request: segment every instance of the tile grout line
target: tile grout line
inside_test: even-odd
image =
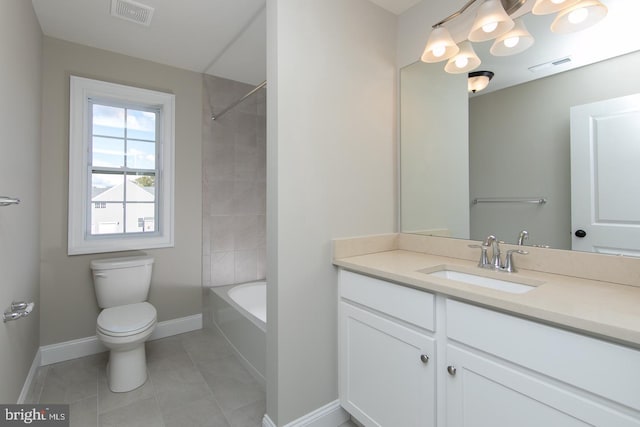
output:
[[[150,383],[153,394],[153,398],[157,408],[159,412],[160,417],[162,421],[163,427],[166,427],[165,419],[159,402],[158,399],[156,388],[153,382],[150,371],[149,371],[148,367],[146,368],[147,372],[147,380]],[[146,347],[145,349],[145,358],[146,356]]]
[[[44,378],[43,378],[41,386],[40,385],[39,390],[37,393],[37,399],[34,399],[36,403],[41,403],[40,401],[42,397],[42,395],[49,373],[49,366],[41,367],[42,368],[44,368]]]
[[[99,364],[96,364],[96,400],[96,427],[99,427],[99,417],[100,411],[99,412],[100,405],[99,407],[100,397],[100,371]]]
[[[190,352],[187,350],[181,342],[181,346],[186,353],[189,359],[194,367],[203,378],[206,386],[210,393],[212,398],[220,410],[220,412],[229,426],[232,427],[232,423],[227,417],[220,403],[216,397],[201,371],[201,370],[197,364],[193,359]]]

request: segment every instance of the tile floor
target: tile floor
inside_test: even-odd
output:
[[[241,364],[224,338],[212,327],[146,343],[149,380],[141,387],[128,393],[113,393],[108,389],[105,370],[108,354],[104,353],[50,365],[39,368],[30,393],[27,403],[70,403],[70,427],[83,427],[132,426],[169,427],[173,426],[196,427],[200,426],[223,427],[260,427],[265,410],[265,393],[263,388]],[[351,427],[356,425],[348,422],[339,427]]]

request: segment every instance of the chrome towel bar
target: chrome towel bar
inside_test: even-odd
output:
[[[547,199],[543,197],[536,198],[476,198],[471,202],[475,205],[479,203],[520,203],[537,204],[541,205],[547,203]]]
[[[14,197],[0,196],[0,206],[7,206],[11,205],[18,204],[20,203],[20,199]]]

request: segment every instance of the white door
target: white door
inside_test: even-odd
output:
[[[579,106],[571,107],[571,163],[572,249],[602,253],[640,256],[640,94],[636,94]]]
[[[340,347],[339,364],[341,405],[367,427],[371,426],[390,427],[435,427],[435,340],[414,330],[344,302],[340,302]]]

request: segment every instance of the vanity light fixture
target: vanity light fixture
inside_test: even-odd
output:
[[[479,8],[475,19],[468,36],[469,41],[480,42],[490,40],[500,36],[510,30],[514,26],[514,22],[506,12],[500,0],[486,0]]]
[[[468,74],[468,91],[474,93],[482,90],[486,88],[493,77],[494,73],[490,71],[476,71]]]
[[[478,67],[481,63],[480,57],[478,57],[469,41],[464,41],[459,44],[459,51],[455,56],[451,57],[445,66],[445,71],[453,74],[466,73]]]
[[[449,59],[459,51],[459,48],[446,28],[438,25],[431,33],[428,40],[421,58],[423,62],[431,63]]]
[[[471,71],[481,63],[477,55],[464,54],[463,49],[474,51],[469,42],[478,42],[496,39],[489,52],[496,56],[505,56],[519,53],[534,45],[534,39],[525,26],[521,16],[514,21],[510,17],[528,1],[526,0],[484,0],[477,10],[474,22],[465,40],[456,44],[449,31],[444,25],[460,16],[479,0],[469,0],[461,9],[433,25],[433,30],[429,37],[421,58],[423,62],[433,63],[448,60],[444,70],[450,73],[458,73]],[[536,0],[531,12],[535,15],[558,13],[551,26],[552,32],[565,33],[582,30],[598,22],[605,17],[608,11],[607,7],[598,0]],[[463,47],[463,43],[469,43],[469,48]],[[473,69],[470,64],[476,64]]]
[[[534,5],[531,12],[535,15],[543,15],[550,14],[558,12],[563,9],[567,8],[579,2],[581,0],[537,0]]]
[[[492,46],[490,50],[491,54],[495,56],[506,56],[516,54],[522,52],[532,46],[535,40],[526,28],[522,18],[517,18],[513,29],[497,38]]]
[[[551,25],[551,30],[556,33],[568,33],[582,30],[591,26],[602,20],[607,14],[608,8],[598,0],[582,0],[574,5],[560,11]]]

